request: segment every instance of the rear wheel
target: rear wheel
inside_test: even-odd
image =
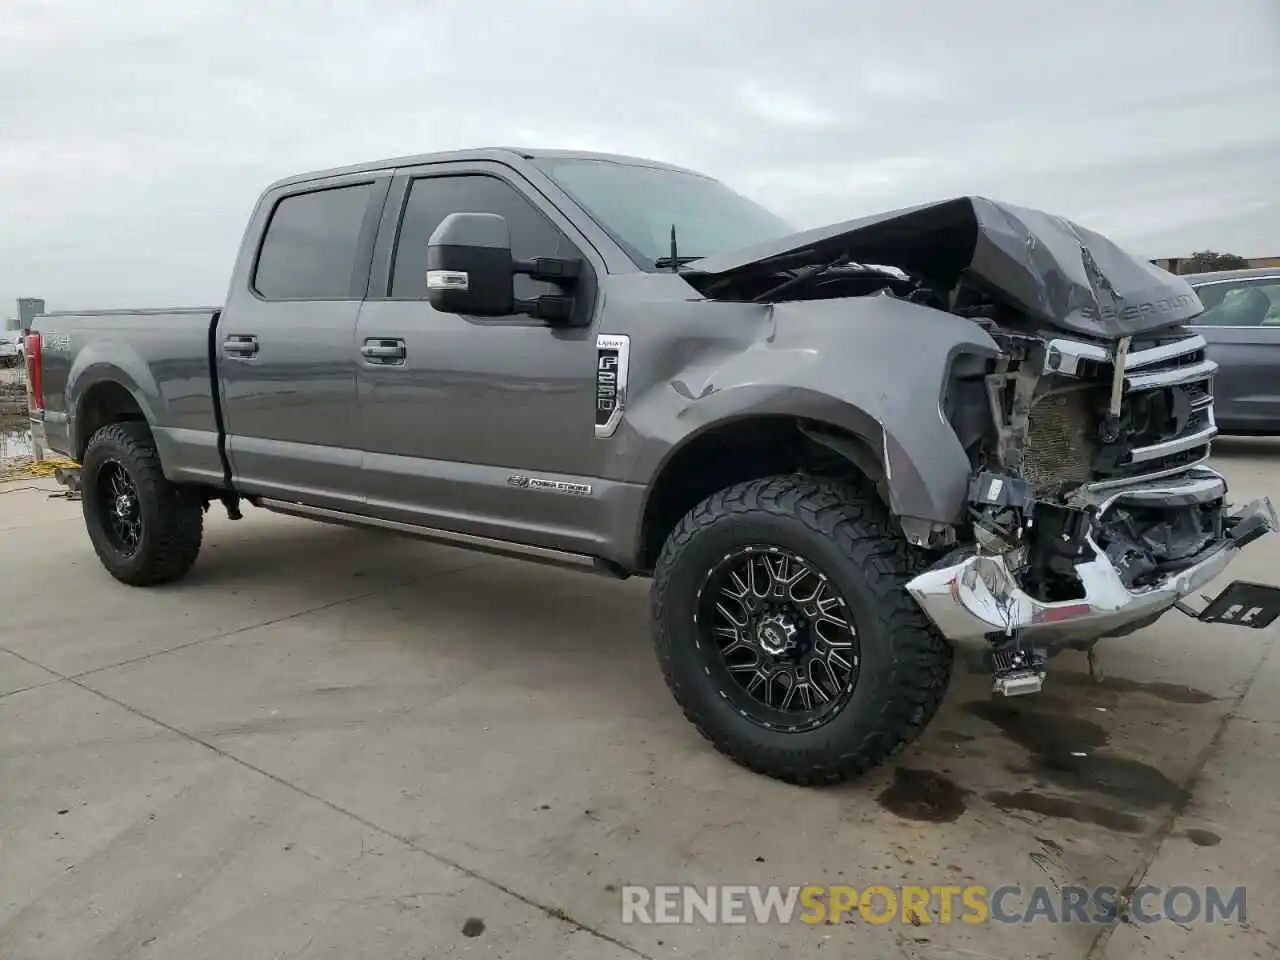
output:
[[[137,421],[107,425],[92,435],[81,465],[82,509],[87,529],[99,559],[114,578],[132,586],[150,586],[175,581],[188,574],[200,551],[203,531],[203,504],[191,491],[170,482],[164,475],[148,426]]]
[[[834,783],[857,776],[898,752],[915,738],[938,710],[949,680],[952,651],[904,589],[917,567],[905,543],[892,531],[887,513],[876,497],[853,485],[799,476],[784,476],[743,483],[714,494],[686,515],[666,543],[656,567],[652,592],[652,613],[657,653],[670,689],[687,716],[720,751],[757,772],[798,784]]]

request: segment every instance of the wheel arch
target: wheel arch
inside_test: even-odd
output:
[[[73,444],[76,461],[82,460],[90,439],[103,426],[123,422],[142,422],[150,428],[150,420],[137,396],[116,379],[104,377],[83,388],[75,406]]]
[[[688,511],[714,492],[734,484],[772,475],[802,471],[850,477],[873,486],[884,503],[888,504],[887,479],[882,459],[872,438],[834,424],[788,414],[751,414],[712,423],[689,435],[666,454],[645,494],[637,542],[637,566],[642,570],[651,570],[668,535]]]
[[[135,351],[111,337],[99,341],[89,341],[75,356],[67,376],[64,397],[69,422],[67,441],[77,460],[82,457],[92,434],[106,424],[142,420],[153,430],[166,408],[165,400],[146,361]]]

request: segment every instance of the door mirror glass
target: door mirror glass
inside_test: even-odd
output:
[[[429,238],[427,248],[427,298],[435,309],[444,312],[489,317],[509,316],[516,312],[514,292],[514,269],[509,228],[505,218],[498,214],[482,213],[452,213],[444,218]]]

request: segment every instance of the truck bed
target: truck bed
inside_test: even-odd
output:
[[[44,447],[60,455],[78,460],[93,429],[113,407],[132,401],[151,425],[167,475],[173,464],[172,480],[223,485],[225,474],[219,450],[218,403],[211,374],[211,339],[221,307],[55,312],[38,317],[32,327],[42,338],[44,411],[33,411],[33,427],[44,435]]]

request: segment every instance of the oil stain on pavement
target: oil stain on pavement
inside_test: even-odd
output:
[[[1136,760],[1111,754],[1102,749],[1108,742],[1107,732],[1091,721],[1060,714],[1047,714],[994,701],[974,701],[964,706],[967,712],[995,726],[1030,754],[1030,773],[1058,787],[1078,792],[1100,794],[1142,809],[1152,809],[1180,804],[1185,801],[1187,791],[1156,768]]]
[[[876,799],[881,807],[904,819],[934,823],[954,822],[966,810],[966,798],[970,792],[958,786],[950,779],[933,771],[902,767],[893,770],[894,780]]]
[[[1014,811],[1035,813],[1044,816],[1098,825],[1117,832],[1136,834],[1143,832],[1144,822],[1139,816],[1071,798],[1052,796],[1029,790],[1016,792],[993,791],[986,794],[986,799],[999,809],[1006,812]]]
[[[1139,693],[1154,697],[1169,703],[1191,705],[1197,705],[1215,702],[1218,698],[1204,691],[1189,686],[1157,681],[1139,681],[1119,676],[1108,676],[1095,680],[1087,674],[1064,672],[1053,677],[1053,685],[1061,687],[1086,687],[1096,690],[1121,694]]]
[[[1189,828],[1182,831],[1180,835],[1187,839],[1196,846],[1203,847],[1215,846],[1220,843],[1222,838],[1214,832],[1202,829],[1193,828]]]

